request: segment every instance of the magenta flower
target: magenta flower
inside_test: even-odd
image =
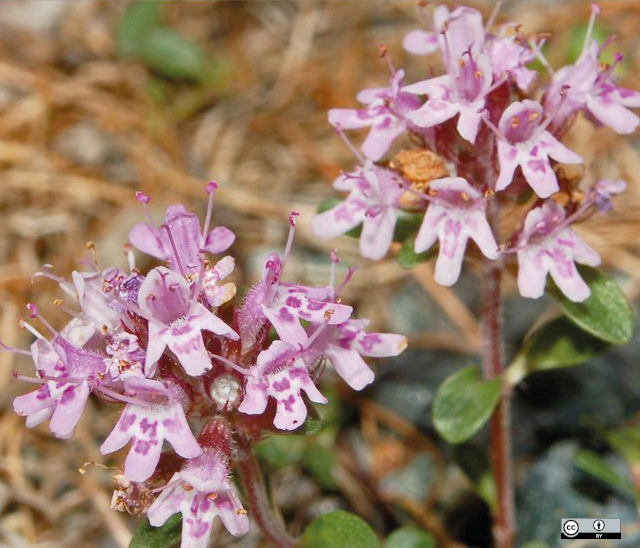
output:
[[[606,125],[619,134],[628,134],[634,132],[640,122],[640,118],[627,108],[640,107],[640,93],[636,91],[616,85],[613,73],[616,64],[622,60],[622,56],[616,53],[616,62],[610,66],[603,65],[599,59],[602,50],[595,41],[590,41],[575,64],[564,67],[556,73],[544,96],[545,110],[554,114],[554,127],[558,127],[576,111],[581,110],[598,125]]]
[[[318,215],[312,220],[312,230],[317,237],[330,238],[343,234],[361,224],[360,251],[362,256],[374,260],[382,259],[392,244],[397,217],[398,200],[404,191],[404,185],[400,176],[394,171],[368,163],[354,172],[341,175],[334,183],[335,189],[351,191],[345,200],[333,208]]]
[[[149,272],[139,291],[138,297],[140,309],[148,320],[149,335],[145,365],[145,371],[148,376],[152,375],[153,367],[161,357],[166,347],[172,350],[187,373],[193,376],[198,376],[211,369],[212,365],[203,341],[202,329],[234,340],[238,340],[238,334],[191,296],[192,291],[187,281],[180,275],[164,267],[157,267]]]
[[[147,514],[150,524],[155,527],[161,527],[173,514],[180,512],[183,517],[181,548],[205,548],[209,545],[212,523],[218,515],[229,533],[235,536],[245,535],[249,528],[248,514],[243,508],[236,489],[229,477],[229,466],[227,460],[218,449],[206,448],[202,455],[189,461],[181,471],[173,475],[167,486],[150,507]]]
[[[357,320],[351,319],[339,325],[326,327],[311,345],[307,352],[303,356],[306,363],[311,366],[321,355],[325,355],[330,361],[337,373],[355,390],[360,390],[374,381],[374,374],[361,356],[378,357],[389,357],[398,355],[407,347],[407,340],[405,336],[389,333],[368,333],[364,331],[369,324],[369,320]]]
[[[458,115],[457,129],[460,135],[470,143],[474,143],[478,132],[485,103],[485,97],[490,90],[493,78],[490,58],[484,53],[474,54],[470,49],[460,56],[455,66],[451,68],[449,73],[413,84],[405,87],[402,91],[419,95],[428,94],[428,100],[418,109],[407,114],[407,118],[417,126],[425,128],[436,126]]]
[[[399,70],[392,75],[390,88],[370,88],[362,90],[357,96],[357,100],[367,106],[363,109],[331,109],[328,114],[329,122],[336,127],[347,129],[357,129],[367,127],[372,127],[361,148],[366,157],[374,161],[378,160],[386,153],[393,141],[407,129],[407,121],[403,115],[420,107],[420,101],[412,95],[400,91],[405,71]]]
[[[437,193],[427,211],[415,241],[415,253],[426,252],[438,239],[440,247],[435,269],[435,280],[441,285],[452,286],[459,277],[466,247],[469,237],[474,240],[485,257],[493,260],[498,257],[498,247],[486,217],[486,205],[482,193],[470,185],[465,179],[458,177],[449,177],[432,181],[429,186],[430,192]]]
[[[518,287],[522,297],[537,298],[543,296],[547,274],[549,274],[560,289],[571,301],[580,302],[589,297],[590,289],[580,276],[574,262],[595,266],[601,263],[597,253],[584,242],[566,223],[564,209],[554,202],[546,202],[545,204],[530,211],[525,220],[524,227],[519,237],[518,254]]]
[[[526,65],[534,60],[535,56],[531,49],[518,40],[515,35],[509,36],[499,36],[490,36],[486,49],[491,61],[495,78],[502,78],[508,75],[516,84],[521,90],[527,90],[537,75],[536,71],[527,68]],[[501,30],[501,34],[513,25],[504,25]]]
[[[279,430],[294,430],[303,424],[307,415],[306,405],[302,398],[301,391],[305,392],[311,401],[326,404],[327,400],[318,390],[311,378],[303,361],[294,347],[282,341],[274,341],[267,350],[262,351],[258,356],[256,365],[247,379],[245,390],[245,396],[238,411],[248,414],[261,414],[265,412],[269,397],[275,398],[277,407],[274,424]]]
[[[570,164],[582,163],[583,159],[562,144],[547,131],[543,116],[543,107],[538,103],[529,99],[511,104],[503,113],[499,123],[498,155],[500,164],[500,171],[496,184],[496,190],[504,190],[512,181],[515,170],[519,165],[526,180],[539,197],[545,198],[559,190],[558,181],[550,163],[549,157],[559,162]]]
[[[150,256],[169,262],[172,269],[184,274],[197,272],[201,267],[200,251],[205,250],[214,255],[225,252],[233,243],[236,237],[227,227],[217,227],[205,234],[201,233],[200,221],[197,215],[187,211],[183,205],[179,204],[167,208],[165,221],[159,228],[149,223],[141,223],[134,226],[130,233],[130,241],[134,246]]]
[[[128,403],[115,427],[100,447],[101,454],[106,454],[119,450],[131,440],[131,447],[125,462],[125,475],[128,480],[139,482],[147,480],[154,472],[160,457],[164,439],[168,441],[179,455],[186,458],[198,457],[202,452],[188,425],[180,399],[180,393],[178,388],[154,380],[139,378],[130,380],[125,383],[127,397],[134,398],[141,403]]]
[[[90,393],[99,383],[105,369],[104,356],[74,346],[58,335],[51,343],[43,339],[36,340],[31,347],[31,354],[36,367],[38,377],[47,381],[35,391],[15,398],[13,407],[16,414],[27,417],[26,426],[31,428],[51,418],[49,427],[56,437],[67,439],[71,438],[84,409]]]

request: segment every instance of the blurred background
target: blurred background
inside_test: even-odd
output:
[[[473,264],[453,290],[435,285],[430,264],[405,272],[392,257],[371,265],[358,258],[356,240],[319,241],[310,234],[309,223],[319,203],[333,196],[331,183],[341,169],[350,169],[356,161],[325,120],[328,107],[355,107],[355,94],[364,86],[387,86],[389,73],[378,47],[387,45],[396,66],[406,67],[409,82],[425,78],[431,61],[407,55],[400,47],[405,33],[422,25],[413,1],[110,2],[106,1],[2,1],[0,5],[0,333],[5,344],[27,348],[30,336],[16,326],[27,301],[35,301],[52,324],[62,326],[67,318],[53,303],[59,291],[53,282],[30,277],[42,264],[52,264],[56,273],[66,277],[87,256],[86,241],[94,241],[101,266],[126,264],[122,246],[142,213],[133,195],[139,189],[151,195],[154,215],[161,221],[165,206],[178,202],[201,214],[206,208],[205,182],[218,180],[214,223],[226,225],[237,234],[235,280],[241,287],[256,281],[265,252],[283,248],[289,210],[300,210],[295,251],[287,268],[286,278],[324,285],[329,275],[328,250],[339,247],[344,264],[363,265],[344,295],[362,317],[372,318],[372,328],[407,334],[411,348],[401,357],[378,366],[378,381],[365,393],[353,394],[336,381],[318,438],[276,437],[259,448],[275,500],[295,534],[316,515],[339,507],[357,512],[382,535],[409,522],[428,530],[439,546],[491,546],[484,433],[455,451],[433,433],[428,412],[437,386],[452,370],[478,362],[477,280]],[[561,517],[621,517],[626,531],[619,546],[640,546],[636,503],[640,469],[635,459],[611,450],[605,433],[640,421],[640,344],[637,340],[582,367],[534,375],[517,391],[514,421],[520,541],[539,540],[558,546]],[[12,398],[31,388],[12,379],[12,371],[33,373],[27,358],[0,352],[0,547],[127,547],[136,519],[110,510],[112,471],[90,466],[84,475],[77,471],[88,460],[116,467],[125,454],[104,459],[97,449],[115,421],[117,411],[91,401],[72,441],[55,440],[44,425],[29,431],[11,409]],[[607,217],[593,217],[578,230],[599,253],[634,301],[640,288],[640,142],[636,134],[624,139],[579,120],[567,143],[587,160],[588,180],[624,177],[630,189]],[[498,20],[521,22],[525,32],[551,32],[546,54],[555,68],[577,59],[590,10],[587,2],[505,2]],[[640,3],[602,1],[596,36],[618,35],[614,47],[626,55],[618,71],[625,86],[640,89]],[[553,303],[510,298],[506,303],[508,351],[513,353],[540,314],[553,314]],[[619,482],[594,477],[575,465],[576,454],[585,448],[598,455]],[[255,527],[243,539],[232,539],[218,526],[214,546],[267,547]],[[493,3],[472,4],[489,16]],[[513,295],[514,280],[505,280],[505,290]]]

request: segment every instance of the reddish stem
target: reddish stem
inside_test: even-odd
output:
[[[512,469],[512,449],[510,415],[510,393],[503,388],[500,399],[491,420],[491,449],[492,465],[497,488],[498,499],[494,519],[493,534],[495,548],[513,548],[516,533],[514,488]],[[503,349],[502,330],[503,326],[501,281],[502,275],[502,266],[500,262],[485,260],[484,264],[482,284],[482,296],[483,368],[485,378],[489,380],[500,376],[503,370]],[[497,229],[498,207],[496,200],[489,202],[488,213],[489,222]]]
[[[267,539],[278,548],[296,548],[298,542],[287,531],[282,522],[274,513],[271,507],[265,487],[264,478],[258,462],[250,447],[242,449],[237,462],[239,477],[243,486],[252,519],[254,519]]]

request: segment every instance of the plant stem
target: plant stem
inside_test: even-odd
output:
[[[512,466],[511,413],[511,390],[505,389],[504,382],[500,400],[491,419],[491,454],[493,471],[497,487],[498,501],[495,511],[493,528],[494,548],[513,548],[516,530],[515,515],[515,502]],[[482,323],[483,347],[482,360],[485,379],[492,379],[501,375],[503,368],[503,349],[502,330],[503,326],[501,281],[502,275],[502,266],[500,262],[485,260],[483,267],[482,286]],[[496,201],[492,199],[488,208],[489,221],[497,229],[498,207]]]
[[[298,545],[296,539],[289,534],[281,521],[274,513],[271,507],[265,487],[264,478],[258,462],[250,447],[243,449],[237,461],[239,476],[245,492],[252,519],[254,519],[267,539],[278,548],[294,548]]]

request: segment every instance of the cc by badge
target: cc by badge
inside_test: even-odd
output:
[[[571,537],[576,536],[579,532],[579,527],[577,522],[573,520],[569,520],[563,523],[563,531],[566,536]]]

